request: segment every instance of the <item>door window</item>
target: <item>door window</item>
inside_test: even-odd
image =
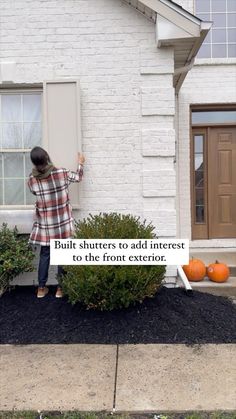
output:
[[[205,139],[204,133],[197,133],[193,135],[194,147],[194,189],[195,223],[205,223],[205,209],[204,188],[204,176],[205,178],[204,161],[205,156],[204,153],[204,145]]]
[[[193,111],[192,114],[192,123],[193,125],[202,124],[214,124],[235,123],[236,119],[236,110],[226,110],[228,111],[220,110],[212,110],[210,111]]]

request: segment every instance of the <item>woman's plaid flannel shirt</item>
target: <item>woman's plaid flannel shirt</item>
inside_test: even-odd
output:
[[[71,238],[73,231],[73,227],[72,208],[69,199],[69,194],[68,187],[71,182],[81,182],[83,175],[83,166],[79,164],[76,172],[71,171],[63,168],[53,168],[53,169],[48,177],[43,179],[38,179],[31,174],[29,175],[28,184],[30,190],[36,197],[36,201],[35,206],[36,210],[35,219],[29,241],[30,243],[48,246],[50,245],[50,239],[60,239]]]

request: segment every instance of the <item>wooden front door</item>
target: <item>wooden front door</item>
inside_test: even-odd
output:
[[[192,159],[192,239],[236,238],[236,126],[225,126],[219,127],[211,126],[204,127],[193,128]]]
[[[224,127],[220,128],[210,127],[208,130],[208,156],[207,160],[208,164],[208,210],[209,238],[236,238],[236,127]]]

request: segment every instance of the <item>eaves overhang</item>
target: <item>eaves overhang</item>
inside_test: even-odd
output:
[[[193,34],[165,19],[157,15],[156,27],[157,31],[157,44],[159,48],[172,46],[174,49],[174,73],[173,84],[177,92],[178,92],[189,70],[193,67],[195,58],[201,46],[211,27],[212,22],[206,22],[200,21],[197,34]]]
[[[178,92],[188,72],[192,67],[194,63],[194,60],[201,46],[211,27],[212,23],[203,21],[180,6],[176,3],[170,0],[123,0],[156,24],[156,40],[158,48],[167,47],[174,47],[174,70],[173,84],[177,92]]]

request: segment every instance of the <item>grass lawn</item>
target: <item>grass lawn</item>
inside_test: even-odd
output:
[[[103,412],[99,413],[95,413],[65,412],[62,413],[58,412],[49,412],[41,413],[35,412],[24,411],[20,412],[0,412],[0,419],[107,419],[111,418],[118,419],[236,419],[236,412],[200,412],[178,413],[169,413],[129,414],[111,414]]]

